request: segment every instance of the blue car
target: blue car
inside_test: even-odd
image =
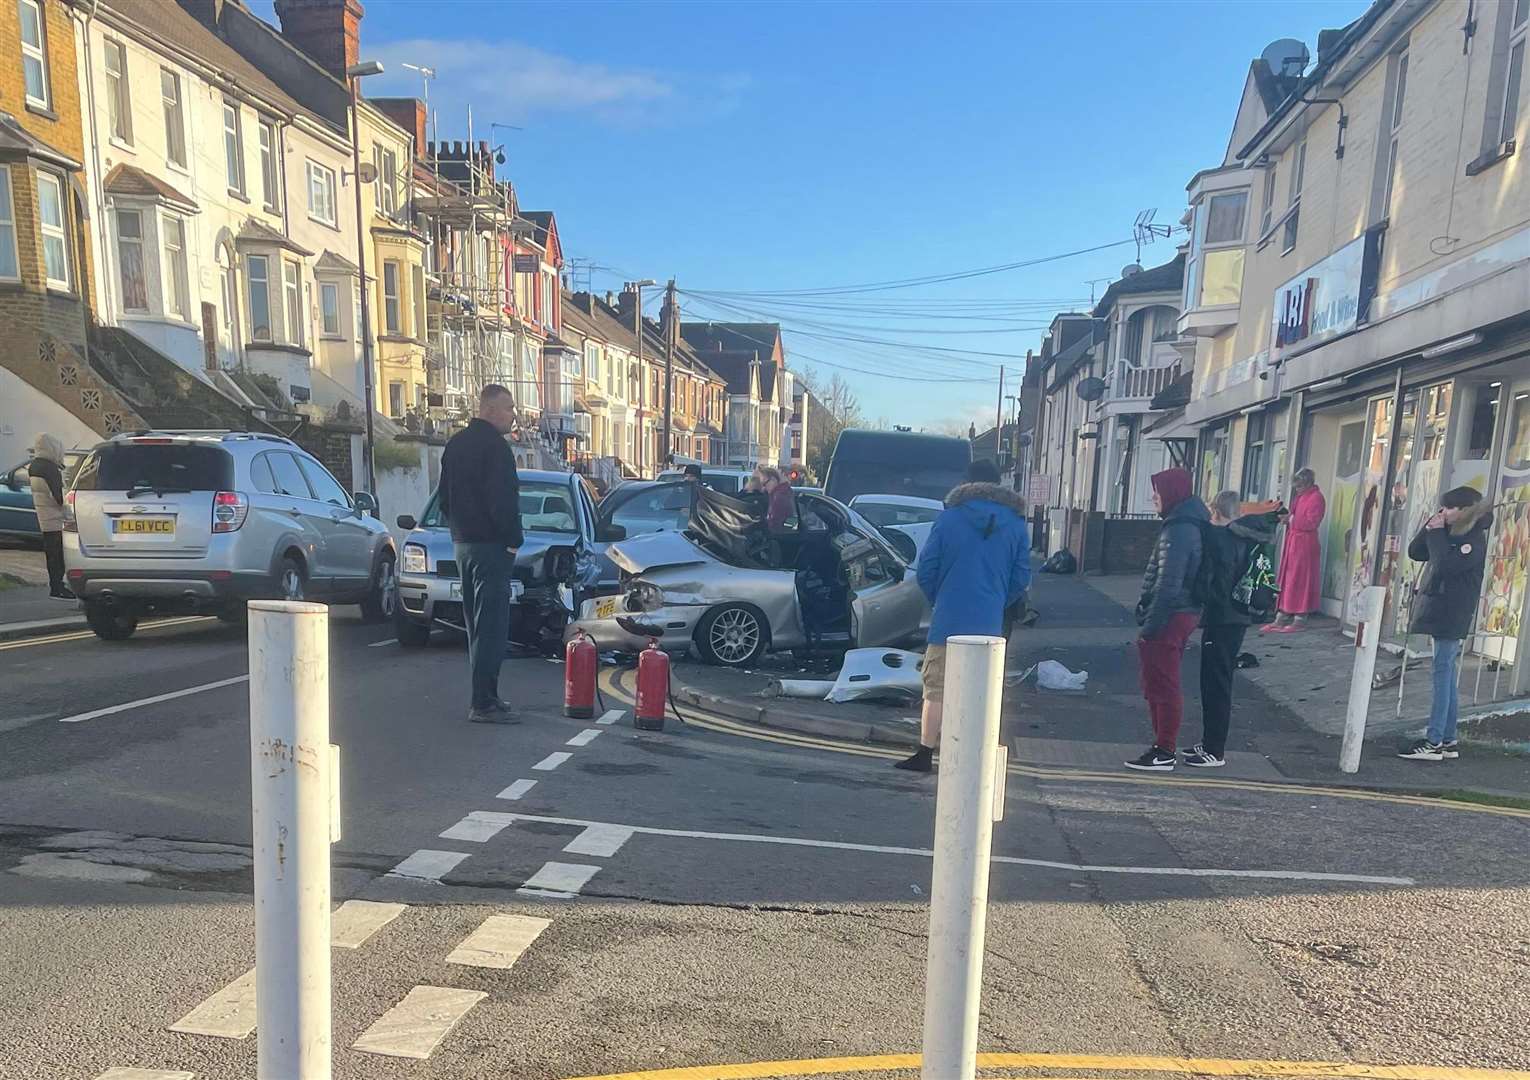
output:
[[[34,506],[27,463],[23,462],[0,474],[0,539],[40,542],[41,538]],[[65,451],[63,486],[67,490],[88,451],[80,448]]]

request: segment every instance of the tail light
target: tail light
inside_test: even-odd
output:
[[[214,496],[212,511],[212,532],[216,534],[236,531],[244,525],[248,512],[248,500],[241,492],[219,491]]]
[[[75,502],[75,491],[71,490],[64,494],[63,513],[63,531],[70,532],[77,532],[77,522]]]

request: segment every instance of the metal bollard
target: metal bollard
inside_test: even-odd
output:
[[[1359,769],[1366,725],[1385,603],[1386,589],[1381,586],[1369,586],[1362,591],[1357,618],[1355,655],[1340,757],[1341,772],[1355,774]]]
[[[248,607],[251,761],[256,929],[257,1080],[328,1080],[331,1074],[330,866],[332,757],[329,736],[328,619],[325,605],[280,601],[250,601]]]
[[[947,678],[941,740],[926,977],[922,1080],[972,1080],[975,1073],[992,829],[996,814],[996,771],[1001,756],[999,742],[1005,644],[1001,637],[959,636],[947,640]]]

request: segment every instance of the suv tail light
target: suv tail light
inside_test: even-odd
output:
[[[63,507],[63,531],[70,532],[77,532],[77,523],[75,503],[75,492],[71,490],[65,493]]]
[[[241,492],[219,491],[214,494],[212,513],[212,529],[213,534],[233,532],[242,527],[248,514],[248,500]]]

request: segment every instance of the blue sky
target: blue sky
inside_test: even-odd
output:
[[[916,426],[947,426],[993,415],[1001,363],[1016,376],[1059,300],[1087,305],[1091,279],[1114,278],[1136,255],[1131,244],[1014,271],[896,290],[808,297],[691,295],[816,289],[931,276],[1036,259],[1127,239],[1138,210],[1157,208],[1157,222],[1177,225],[1189,176],[1221,161],[1249,61],[1278,37],[1297,37],[1314,49],[1319,28],[1344,25],[1365,10],[1362,0],[1311,2],[831,3],[511,3],[494,0],[365,0],[361,56],[383,60],[389,74],[368,80],[367,93],[419,95],[420,77],[400,67],[405,60],[437,69],[429,91],[443,138],[464,138],[471,103],[476,136],[503,143],[523,208],[556,210],[566,254],[595,261],[594,287],[615,289],[629,277],[677,278],[686,318],[777,318],[786,328],[789,363],[846,369],[869,415]],[[1173,241],[1159,241],[1141,254],[1148,267],[1173,257]],[[889,341],[985,353],[915,352]],[[269,0],[251,0],[253,10],[274,22]],[[488,131],[490,121],[525,129]]]

